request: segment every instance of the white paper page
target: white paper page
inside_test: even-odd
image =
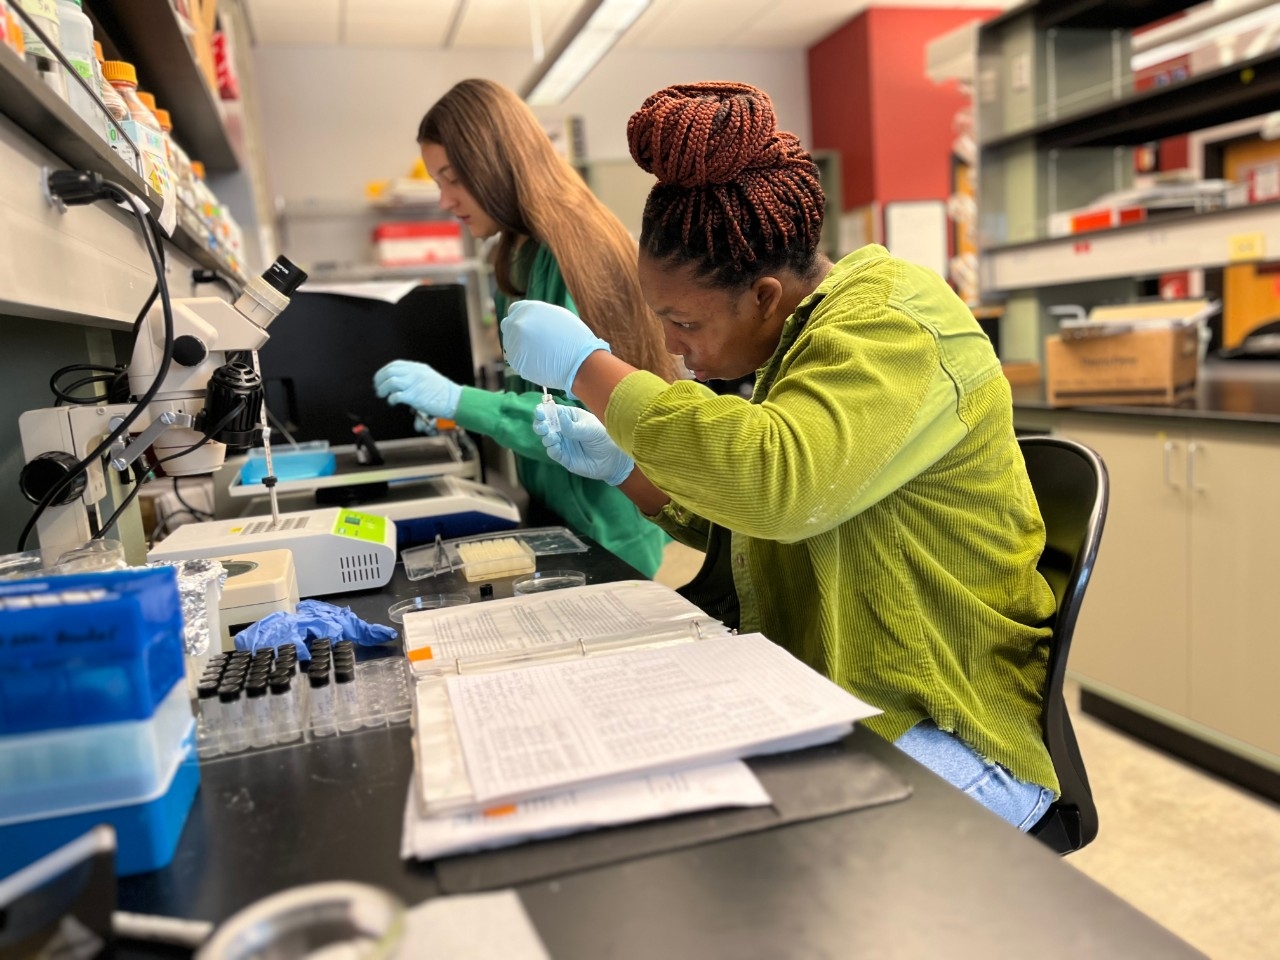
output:
[[[738,758],[765,751],[774,743],[830,728],[833,737],[850,724],[879,712],[824,678],[761,635],[757,634],[566,661],[518,670],[447,678],[445,682],[475,804],[489,804],[610,778]]]
[[[412,613],[404,618],[405,649],[417,667],[427,660],[435,662],[528,649],[552,644],[632,632],[646,627],[697,619],[708,620],[707,614],[669,588],[651,581],[621,581],[456,607]]]
[[[771,802],[767,793],[745,762],[733,761],[549,795],[480,812],[450,816],[420,817],[412,786],[406,807],[401,857],[429,859],[450,854],[503,846],[597,828],[716,808],[765,806]]]
[[[399,948],[395,954],[396,960],[416,960],[425,956],[435,960],[551,960],[517,894],[511,890],[489,893],[435,898],[409,910],[406,917],[406,929]]]

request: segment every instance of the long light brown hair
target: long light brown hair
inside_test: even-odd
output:
[[[620,221],[591,192],[577,172],[555,150],[531,109],[511,90],[489,80],[469,79],[456,84],[425,115],[418,130],[418,142],[443,146],[457,176],[472,197],[501,228],[493,265],[499,288],[509,296],[523,296],[512,275],[513,255],[522,236],[547,245],[554,255],[583,321],[610,345],[614,354],[637,368],[648,370],[671,382],[675,376],[674,359],[666,352],[660,322],[646,305],[638,283],[637,246]]]

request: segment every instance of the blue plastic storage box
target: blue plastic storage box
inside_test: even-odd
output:
[[[177,682],[184,678],[183,620],[175,571],[171,567],[109,571],[0,582],[0,736],[87,725],[149,719]]]
[[[113,826],[117,834],[116,875],[128,875],[160,869],[171,861],[199,785],[199,765],[193,744],[188,744],[171,768],[160,793],[123,806],[74,813],[0,827],[0,878],[18,870],[99,824],[106,823]]]

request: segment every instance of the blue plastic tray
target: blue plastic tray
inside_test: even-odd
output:
[[[116,874],[122,876],[160,869],[171,861],[199,785],[199,765],[194,749],[190,749],[178,765],[166,791],[154,799],[132,805],[0,827],[0,879],[20,869],[99,824],[110,824],[117,832]]]

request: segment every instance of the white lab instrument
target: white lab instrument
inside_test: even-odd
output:
[[[221,631],[221,650],[234,650],[234,635],[247,626],[274,612],[295,613],[299,597],[299,591],[293,556],[291,550],[264,550],[260,552],[216,557],[228,574],[218,608]]]
[[[292,550],[299,596],[308,597],[381,587],[391,579],[396,559],[396,527],[386,517],[338,508],[279,514],[278,521],[266,517],[202,522],[182,525],[147,554],[152,561],[198,557],[241,556],[282,549]]]
[[[255,351],[268,341],[267,326],[288,306],[290,294],[306,275],[281,257],[260,277],[251,279],[234,305],[215,297],[172,300],[173,338],[172,360],[161,384],[140,416],[110,448],[108,456],[112,470],[124,472],[153,445],[159,459],[182,453],[164,464],[165,474],[176,477],[210,473],[222,465],[228,443],[245,446],[255,440],[262,409],[262,386],[255,362],[228,361],[228,353]],[[36,527],[43,550],[68,549],[90,540],[97,531],[97,508],[108,492],[103,467],[96,459],[79,472],[75,467],[135,409],[132,402],[96,405],[71,405],[26,411],[18,418],[25,462],[20,479],[23,493],[35,503],[61,483],[66,487],[40,514]],[[145,317],[136,338],[128,371],[131,394],[144,397],[161,371],[166,330],[162,305],[156,303]],[[199,445],[207,431],[214,437]],[[74,474],[74,482],[65,483],[68,474]]]

